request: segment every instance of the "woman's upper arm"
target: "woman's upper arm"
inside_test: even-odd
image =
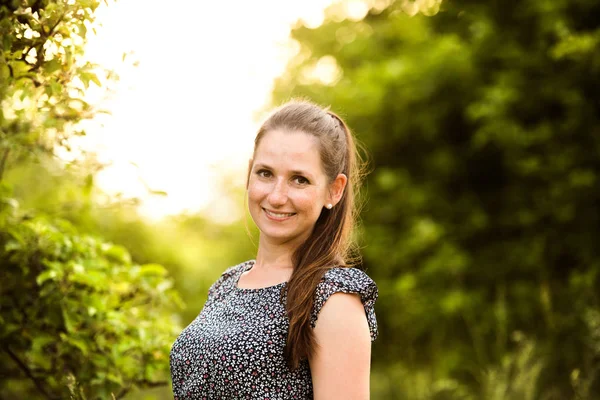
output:
[[[313,355],[309,361],[311,370],[314,394],[314,400],[333,400],[337,399],[352,400],[364,400],[369,398],[370,359],[371,355],[371,336],[364,306],[358,294],[337,292],[330,296],[321,309],[314,329],[314,333],[317,345]]]

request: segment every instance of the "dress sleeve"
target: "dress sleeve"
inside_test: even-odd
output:
[[[221,274],[221,275],[210,287],[208,291],[208,295],[207,300],[205,304],[205,308],[215,302],[220,300],[224,294],[234,282],[236,274],[240,272],[240,268],[246,267],[244,263],[237,265],[229,268]]]
[[[314,329],[320,311],[327,300],[330,296],[337,292],[348,293],[355,293],[359,294],[364,307],[370,331],[372,342],[376,339],[378,332],[374,304],[378,296],[378,290],[374,281],[363,271],[356,268],[336,267],[327,271],[321,281],[317,286],[315,293],[314,303],[311,318],[311,325]]]

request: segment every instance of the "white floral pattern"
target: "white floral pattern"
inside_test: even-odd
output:
[[[175,400],[192,399],[259,399],[264,400],[287,399],[313,399],[313,394],[310,368],[307,360],[303,360],[298,368],[292,371],[287,367],[283,353],[290,322],[285,313],[286,283],[258,289],[241,289],[236,286],[242,273],[251,268],[255,262],[251,260],[230,268],[211,286],[206,303],[197,318],[183,330],[173,345],[170,356],[171,373]],[[362,271],[355,268],[333,268],[326,272],[316,290],[311,324],[314,328],[320,310],[328,298],[335,292],[359,293],[365,309],[372,340],[377,337],[377,327],[374,306],[378,294],[376,284]]]

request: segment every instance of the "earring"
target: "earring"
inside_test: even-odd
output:
[[[330,203],[326,205],[326,208],[330,210],[332,209],[333,205]]]

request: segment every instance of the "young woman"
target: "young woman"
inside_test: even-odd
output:
[[[349,266],[352,228],[354,222],[356,186],[359,182],[356,148],[351,134],[342,120],[334,114],[308,102],[290,102],[277,109],[263,124],[256,137],[253,157],[250,162],[247,183],[248,209],[260,232],[257,258],[230,268],[210,287],[206,304],[200,314],[177,338],[171,352],[171,372],[175,399],[369,399],[370,343],[378,336],[374,308],[377,295],[377,286],[363,271]]]

